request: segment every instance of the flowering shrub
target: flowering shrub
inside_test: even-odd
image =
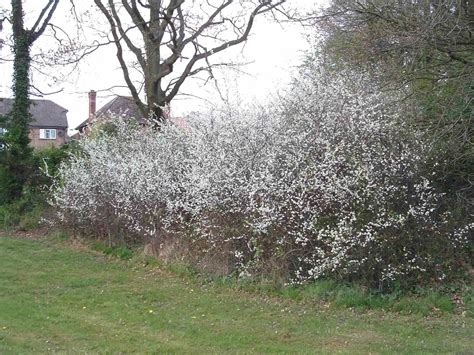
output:
[[[189,248],[188,257],[195,261],[211,256],[225,261],[228,272],[234,271],[244,276],[270,272],[277,267],[288,282],[299,283],[325,276],[362,281],[371,286],[382,287],[396,282],[409,286],[421,281],[439,280],[450,276],[462,266],[463,258],[474,225],[457,226],[442,206],[443,196],[432,189],[426,169],[425,153],[429,148],[420,135],[405,128],[403,122],[407,109],[391,103],[390,97],[377,91],[370,79],[353,72],[329,75],[313,68],[303,73],[281,106],[270,109],[229,108],[190,118],[186,129],[166,125],[159,134],[151,128],[135,127],[121,119],[112,117],[115,129],[110,133],[84,139],[81,143],[82,152],[60,168],[59,178],[52,190],[51,203],[57,207],[59,220],[85,233],[108,236],[113,242],[152,241],[159,246],[169,241]]]

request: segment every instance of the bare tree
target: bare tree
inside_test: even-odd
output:
[[[117,56],[126,82],[135,102],[144,115],[153,115],[160,122],[164,122],[163,108],[171,102],[187,79],[206,70],[212,77],[212,68],[225,63],[212,64],[209,60],[210,57],[229,48],[240,44],[246,41],[254,25],[255,17],[268,13],[275,15],[279,11],[283,11],[282,6],[286,0],[242,0],[237,3],[233,0],[205,0],[197,1],[175,0],[93,0],[109,23],[112,37],[117,49]],[[130,71],[132,67],[127,64],[124,53],[126,49],[130,50],[138,67],[144,76],[144,86],[146,101],[140,100],[140,88],[133,82]]]

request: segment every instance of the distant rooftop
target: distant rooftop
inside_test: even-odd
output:
[[[122,96],[117,96],[102,107],[95,113],[95,117],[98,118],[108,113],[111,113],[132,118],[139,120],[143,120],[143,115],[136,104],[132,97]],[[88,125],[88,120],[84,120],[80,125],[76,127],[77,131],[81,129]]]
[[[124,115],[128,117],[132,117],[138,119],[143,117],[143,115],[136,104],[132,97],[121,96],[117,96],[106,104],[96,112],[96,117],[100,116],[107,113],[114,113],[120,115]]]
[[[106,114],[110,113],[135,120],[141,124],[145,124],[149,121],[144,118],[142,113],[132,97],[126,96],[117,96],[111,100],[98,110],[97,110],[93,116],[94,117],[99,119]],[[185,118],[181,117],[169,117],[169,121],[179,127],[183,128],[187,127]],[[86,119],[79,125],[74,129],[81,131],[90,124],[90,119]],[[95,95],[93,100],[93,107],[95,107]],[[94,90],[90,92],[95,94]],[[91,96],[89,96],[89,100],[91,100]]]
[[[68,110],[50,100],[45,100],[31,99],[30,112],[32,116],[32,121],[30,122],[30,126],[35,127],[54,127],[67,128],[68,126],[66,113],[67,114]],[[9,113],[13,106],[13,99],[5,98],[0,98],[0,115],[5,115]]]

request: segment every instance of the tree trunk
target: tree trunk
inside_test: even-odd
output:
[[[160,124],[164,122],[165,118],[163,114],[163,108],[166,104],[165,99],[165,94],[162,89],[161,84],[161,74],[163,70],[163,65],[161,62],[161,39],[163,29],[161,27],[164,20],[160,19],[160,13],[161,1],[153,0],[149,0],[150,10],[150,20],[148,37],[145,42],[146,50],[146,69],[145,82],[148,112],[152,119],[156,120]]]
[[[12,4],[20,4],[13,7],[14,11],[13,17],[14,45],[14,66],[13,89],[14,99],[13,110],[11,116],[11,121],[14,128],[18,130],[18,136],[16,137],[22,145],[29,145],[29,138],[28,138],[30,118],[29,111],[30,104],[29,97],[29,80],[30,58],[30,47],[31,45],[28,32],[23,29],[22,12],[21,0],[12,0]],[[15,9],[21,17],[15,16]]]
[[[7,134],[7,143],[9,147],[7,151],[7,158],[10,172],[15,178],[15,183],[9,187],[9,191],[10,199],[16,199],[20,197],[22,193],[23,187],[27,180],[30,170],[32,151],[30,146],[29,131],[30,116],[29,111],[30,104],[29,95],[29,83],[30,53],[31,41],[29,37],[29,32],[24,29],[23,16],[23,8],[21,0],[12,0],[12,23],[14,43],[14,68],[13,87],[14,101],[8,126],[9,130]]]

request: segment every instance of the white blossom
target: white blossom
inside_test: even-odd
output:
[[[438,212],[442,195],[436,192],[423,174],[424,156],[429,147],[417,132],[410,131],[403,123],[405,110],[393,104],[393,98],[378,91],[369,78],[355,72],[327,75],[312,69],[305,72],[281,105],[274,105],[273,109],[227,108],[189,118],[186,131],[170,125],[157,132],[151,128],[135,127],[119,117],[111,117],[116,128],[115,133],[83,139],[80,144],[81,153],[72,156],[69,162],[61,167],[59,177],[52,189],[51,203],[57,207],[59,219],[87,233],[125,239],[154,239],[161,241],[170,238],[195,246],[202,253],[228,251],[239,274],[249,276],[272,256],[288,267],[292,281],[297,283],[315,279],[324,275],[372,275],[380,282],[391,282],[407,276],[425,273],[435,264],[428,247],[433,243],[446,243],[447,248],[462,248],[467,242],[474,225],[449,229],[449,214]]]

